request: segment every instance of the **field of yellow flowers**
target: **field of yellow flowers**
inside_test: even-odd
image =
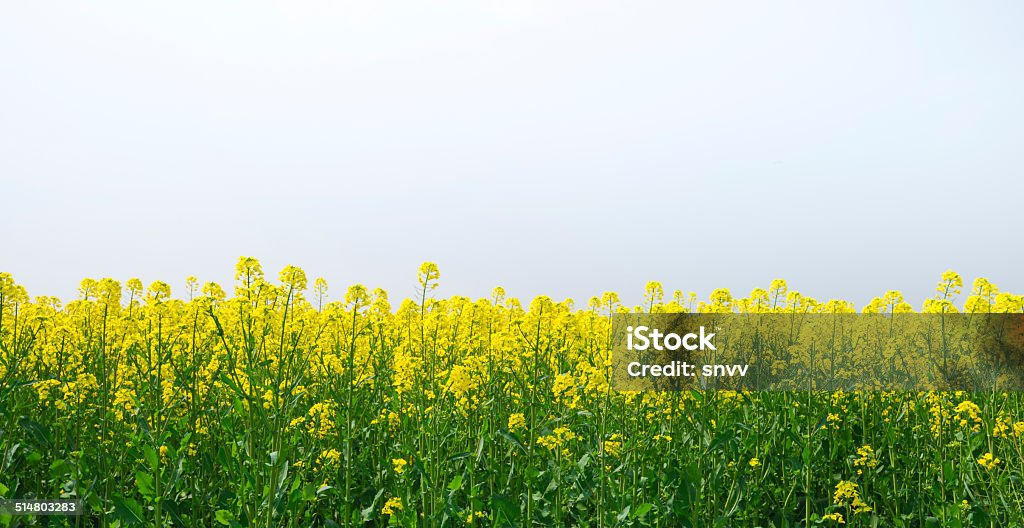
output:
[[[648,283],[643,306],[624,307],[610,291],[582,306],[538,296],[525,307],[498,287],[488,299],[437,296],[439,269],[427,262],[418,271],[419,296],[392,306],[385,292],[355,285],[337,299],[322,278],[309,282],[303,270],[288,265],[273,282],[256,259],[241,258],[231,296],[220,285],[190,279],[176,296],[164,282],[83,280],[78,298],[65,304],[55,297],[31,297],[9,274],[0,274],[0,498],[78,498],[86,511],[79,517],[0,516],[0,526],[169,526],[292,527],[329,526],[751,526],[1024,526],[1024,403],[1019,393],[887,392],[615,392],[608,384],[610,316],[614,312],[753,311],[819,312],[855,309],[844,301],[817,302],[776,281],[742,299],[717,289],[706,302],[679,291],[667,298],[660,284]],[[978,278],[959,302],[963,281],[948,271],[921,311],[1021,312],[1024,300]],[[860,311],[897,313],[915,310],[892,290]]]

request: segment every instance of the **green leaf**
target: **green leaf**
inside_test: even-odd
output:
[[[140,493],[144,498],[152,500],[156,495],[153,475],[146,472],[140,471],[136,473],[136,486]]]
[[[280,471],[277,484],[277,490],[284,490],[285,486],[289,472],[290,464],[288,460],[285,460]]]
[[[216,457],[218,462],[222,467],[227,468],[233,468],[232,460],[233,460],[223,446],[218,448]]]
[[[361,519],[362,522],[366,522],[371,520],[375,516],[376,512],[376,506],[384,491],[383,489],[379,489],[375,496],[373,500],[370,505],[366,508],[360,511]]]
[[[970,441],[970,449],[972,452],[978,450],[987,439],[984,434],[979,433],[971,436]]]
[[[825,431],[829,429],[828,419],[828,415],[826,412],[822,417],[815,425],[813,429],[809,432],[812,434],[816,434],[822,431]]]
[[[706,453],[709,453],[727,442],[732,439],[737,435],[731,431],[722,431],[714,438],[707,448]]]
[[[585,453],[581,459],[577,462],[577,466],[580,472],[583,472],[589,463],[591,458],[589,453]]]
[[[50,467],[50,473],[51,477],[56,479],[68,474],[71,470],[71,466],[63,459],[58,459],[53,462]]]
[[[479,439],[479,440],[475,457],[478,462],[482,459],[483,450],[484,444],[484,437],[482,434]]]
[[[953,466],[952,461],[947,460],[942,463],[941,468],[944,480],[948,482],[956,479]]]
[[[367,522],[371,520],[376,513],[376,509],[375,504],[372,504],[366,508],[362,509],[360,513],[362,522]]]
[[[524,454],[528,452],[526,448],[517,436],[513,433],[508,432],[507,430],[502,429],[498,431],[498,434],[510,442],[516,447]]]
[[[460,452],[453,455],[448,458],[445,462],[452,462],[464,459],[470,457],[470,452]]]
[[[644,503],[638,506],[634,512],[634,518],[641,519],[653,508],[653,504],[649,503]]]
[[[702,408],[705,401],[704,393],[696,390],[691,389],[690,392],[691,395],[700,405]]]
[[[122,521],[122,524],[132,526],[141,526],[145,524],[142,514],[141,506],[134,500],[130,498],[116,497],[112,499],[115,510],[114,516],[118,519]]]
[[[88,492],[84,499],[85,503],[89,505],[94,511],[101,511],[104,507],[103,503],[99,495],[93,492]]]
[[[184,519],[181,514],[180,507],[173,499],[165,499],[161,501],[161,506],[164,512],[168,513],[174,521],[176,526],[188,526],[192,524]]]
[[[247,411],[245,405],[241,399],[237,397],[233,399],[232,404],[236,412],[241,416],[245,416]]]
[[[51,435],[49,429],[45,426],[26,417],[22,417],[18,421],[19,425],[25,429],[35,441],[38,446],[48,448],[52,446]]]
[[[425,470],[422,461],[416,460],[411,467],[410,473],[410,477],[421,477],[428,485],[432,485],[431,479],[429,475]]]
[[[301,500],[308,502],[316,499],[316,489],[315,485],[311,483],[308,483],[302,486],[301,495]]]
[[[143,447],[143,451],[144,457],[147,462],[151,468],[156,469],[158,468],[158,456],[156,452],[152,446],[145,444]]]
[[[244,393],[239,389],[237,384],[225,373],[221,372],[219,377],[220,381],[232,389],[235,393],[240,394]]]
[[[231,526],[233,521],[235,521],[235,517],[233,513],[227,510],[221,510],[215,511],[215,517],[218,523],[225,526]]]
[[[458,474],[451,480],[447,487],[448,490],[453,492],[461,489],[463,482],[463,478],[462,474]]]
[[[495,521],[503,520],[514,525],[518,524],[521,516],[521,512],[518,504],[514,503],[507,498],[501,495],[496,494],[491,496],[490,503],[495,515]]]

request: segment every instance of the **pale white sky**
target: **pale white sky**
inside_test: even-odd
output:
[[[443,295],[482,296],[497,284],[525,300],[542,293],[583,303],[590,295],[616,289],[628,303],[638,302],[646,280],[703,294],[721,286],[741,295],[780,276],[808,295],[864,301],[889,289],[902,289],[917,306],[946,268],[988,277],[1005,290],[1024,291],[1020,236],[1024,138],[1024,5],[1019,2],[698,2],[473,0],[461,2],[67,2],[5,2],[0,11],[0,266],[34,294],[72,295],[82,276],[167,280],[180,292],[189,274],[228,285],[238,255],[258,256],[271,276],[289,262],[328,279],[337,298],[351,282],[388,288],[394,301],[414,292],[417,264],[426,259],[440,263]]]

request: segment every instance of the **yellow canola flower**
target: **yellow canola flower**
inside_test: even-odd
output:
[[[823,515],[822,519],[828,521],[833,521],[838,524],[845,524],[844,518],[841,514],[837,512],[833,512],[835,513],[831,513]]]
[[[579,436],[567,427],[562,426],[555,429],[551,435],[546,435],[538,437],[537,444],[543,447],[553,450],[561,448],[570,442],[579,438]]]
[[[61,381],[54,379],[50,379],[41,381],[35,384],[35,386],[40,402],[45,402],[49,399],[50,391],[55,388],[61,386]]]
[[[602,445],[603,451],[606,454],[614,457],[618,457],[622,446],[622,436],[619,434],[613,434],[609,439],[604,441]]]
[[[863,468],[874,468],[879,464],[873,449],[870,445],[865,445],[857,449],[858,458],[854,460],[854,467],[858,467],[857,474],[863,474]]]
[[[323,451],[318,458],[318,463],[322,465],[326,465],[338,462],[340,460],[341,454],[337,449],[329,449]]]
[[[514,413],[509,416],[507,426],[509,431],[514,432],[518,430],[526,428],[526,421],[525,416],[521,413]]]
[[[579,392],[577,388],[575,380],[571,373],[563,373],[556,375],[553,387],[553,392],[557,402],[566,405],[569,409],[574,409],[578,407],[580,398]]]
[[[987,452],[977,459],[977,463],[987,470],[993,470],[1001,463],[1000,459],[995,457],[991,452]]]
[[[391,515],[397,510],[403,510],[403,504],[401,498],[397,497],[391,497],[386,501],[385,505],[381,508],[381,513],[385,515]]]
[[[333,419],[334,415],[334,410],[332,405],[328,403],[316,403],[310,409],[308,413],[307,430],[317,438],[324,438],[331,434],[335,426]]]
[[[956,406],[954,411],[958,416],[958,422],[960,427],[969,427],[976,432],[980,429],[982,422],[980,415],[981,411],[980,406],[969,400],[965,400]]]
[[[858,484],[850,481],[841,480],[836,486],[832,501],[837,505],[846,505],[852,508],[854,513],[866,513],[872,511],[871,507],[862,501],[858,489]]]

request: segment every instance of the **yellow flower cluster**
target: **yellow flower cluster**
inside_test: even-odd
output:
[[[319,402],[312,405],[308,412],[307,430],[312,434],[318,438],[324,438],[332,434],[335,428],[334,417],[335,412],[333,406],[329,403]]]
[[[59,380],[53,379],[39,381],[35,385],[39,400],[41,403],[49,400],[51,391],[56,388],[60,387],[61,383]]]
[[[328,465],[336,463],[340,460],[341,454],[339,450],[333,448],[325,450],[318,456],[317,463],[321,465]]]
[[[861,499],[857,484],[850,481],[842,480],[836,485],[833,497],[833,502],[839,506],[849,506],[854,513],[866,513],[872,511],[872,508]]]
[[[525,416],[521,413],[514,413],[510,415],[507,424],[508,431],[515,432],[519,430],[525,429],[527,424]]]
[[[563,455],[568,456],[569,452],[567,445],[571,442],[580,438],[580,436],[567,427],[562,426],[554,429],[553,434],[540,436],[536,439],[537,444],[550,450],[560,450]]]
[[[826,521],[832,521],[838,524],[845,524],[844,518],[841,513],[836,512],[832,512],[834,513],[829,513],[822,516],[822,519]]]
[[[993,470],[1001,463],[1000,459],[995,457],[991,452],[987,452],[977,459],[977,463],[981,466],[987,470]]]
[[[603,453],[613,457],[618,457],[622,446],[622,435],[617,433],[612,435],[602,443]]]
[[[954,411],[957,415],[958,419],[958,423],[960,427],[969,427],[972,431],[976,432],[980,430],[982,422],[980,415],[982,411],[977,404],[969,400],[964,400],[955,407]]]
[[[553,393],[557,402],[571,409],[577,408],[579,404],[580,398],[579,392],[574,378],[570,372],[556,375],[553,386]]]
[[[111,405],[118,420],[124,420],[125,413],[129,413],[134,411],[136,403],[136,397],[135,392],[131,389],[123,388],[116,391]]]
[[[403,509],[403,504],[401,498],[397,497],[390,497],[386,502],[382,508],[381,513],[385,515],[391,515],[395,513],[395,511]]]
[[[478,361],[474,361],[468,365],[456,365],[451,368],[446,390],[454,396],[457,408],[465,414],[474,409],[481,401],[476,389],[486,383],[485,372],[485,366]]]
[[[854,461],[854,467],[858,468],[856,473],[863,474],[863,468],[874,468],[879,464],[873,449],[870,445],[865,445],[857,449],[857,457]]]

